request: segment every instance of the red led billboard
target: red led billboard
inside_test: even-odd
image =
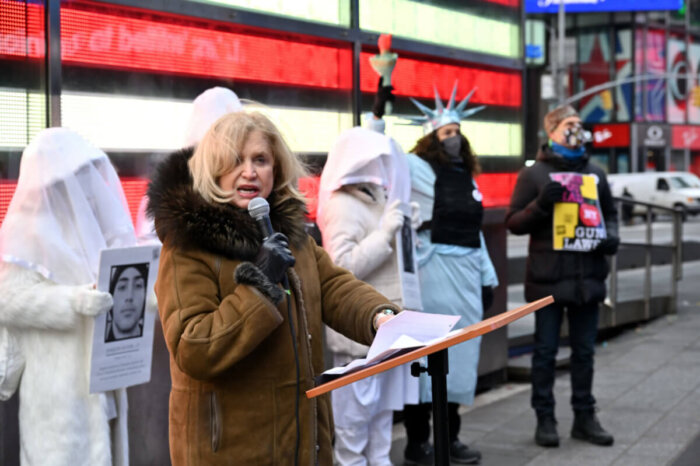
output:
[[[350,49],[231,32],[201,27],[87,11],[63,7],[61,37],[63,63],[94,67],[181,74],[195,76],[229,78],[257,82],[319,88],[350,90],[352,85],[352,58]],[[498,71],[424,61],[403,57],[398,60],[393,79],[397,95],[433,98],[433,84],[444,98],[450,94],[455,79],[460,81],[460,97],[478,86],[472,103],[520,108],[521,102],[521,77],[518,72]],[[43,8],[28,4],[26,16],[23,9],[3,8],[1,14],[0,55],[15,57],[42,57],[44,53],[42,22]],[[377,77],[368,64],[370,53],[362,53],[361,90],[370,93],[376,92]],[[28,38],[23,34],[28,20]]]

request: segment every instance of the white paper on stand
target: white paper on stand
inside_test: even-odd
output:
[[[395,317],[385,323],[379,328],[366,358],[355,360],[344,366],[332,368],[324,372],[317,382],[322,383],[339,376],[370,366],[388,359],[393,356],[437,342],[451,334],[451,330],[461,317],[450,315],[434,314],[404,310]]]
[[[405,310],[385,323],[379,328],[367,355],[367,361],[373,361],[381,353],[390,348],[403,336],[408,337],[422,346],[433,340],[444,336],[449,333],[460,318],[459,316],[426,313]]]
[[[98,277],[97,290],[109,292],[115,297],[114,307],[106,313],[96,316],[93,331],[90,371],[90,393],[102,392],[144,383],[150,381],[154,333],[155,307],[151,302],[155,297],[153,290],[159,263],[160,245],[149,245],[136,247],[107,249],[101,252]],[[131,288],[138,282],[138,290],[134,292]],[[119,333],[124,329],[127,333]],[[122,314],[118,316],[121,308]]]

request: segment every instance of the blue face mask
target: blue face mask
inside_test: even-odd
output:
[[[585,147],[582,145],[578,147],[574,148],[570,148],[559,144],[555,142],[550,140],[550,146],[553,152],[567,159],[576,159],[580,158],[584,155],[585,151]]]

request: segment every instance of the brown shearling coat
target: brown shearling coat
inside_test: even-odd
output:
[[[274,285],[250,262],[259,246],[260,231],[246,212],[231,205],[210,205],[193,191],[186,163],[191,152],[183,151],[173,155],[160,165],[149,189],[149,211],[155,216],[156,230],[163,243],[156,289],[160,316],[171,357],[170,434],[171,459],[174,465],[227,464],[256,465],[293,464],[296,434],[295,403],[299,402],[300,441],[299,465],[332,465],[331,439],[333,428],[330,401],[326,395],[309,401],[303,392],[313,387],[313,377],[323,370],[322,323],[364,344],[369,344],[373,337],[371,323],[374,313],[383,308],[397,309],[383,296],[345,270],[334,265],[326,253],[303,232],[304,205],[293,200],[276,206],[271,195],[273,227],[289,237],[296,264],[289,272],[291,295],[285,295],[279,285]],[[287,299],[291,300],[291,312],[299,363],[300,391],[297,396],[295,355],[287,313]]]

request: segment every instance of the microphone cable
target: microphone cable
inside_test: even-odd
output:
[[[287,304],[287,312],[296,368],[296,379],[295,402],[295,424],[296,428],[295,451],[294,462],[295,466],[298,465],[298,459],[300,444],[300,426],[299,409],[300,387],[300,364],[296,339],[296,333],[292,317],[291,294],[288,278],[287,279],[286,273],[283,278],[283,286],[285,289]]]

